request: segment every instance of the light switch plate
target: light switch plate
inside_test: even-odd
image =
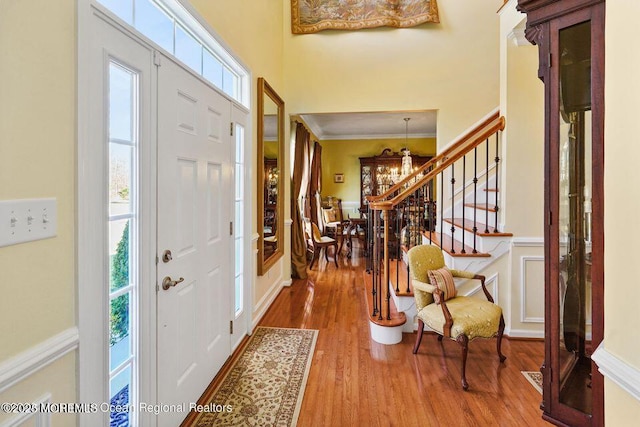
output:
[[[0,247],[37,240],[55,237],[57,233],[57,202],[55,198],[43,198],[41,199],[25,199],[0,201]]]

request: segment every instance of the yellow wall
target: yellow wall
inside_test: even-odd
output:
[[[609,352],[636,369],[640,371],[640,355],[637,344],[640,338],[637,328],[629,326],[640,324],[640,311],[637,306],[640,299],[640,288],[632,277],[637,260],[634,244],[640,239],[640,229],[635,225],[640,207],[640,188],[638,184],[638,159],[640,155],[640,145],[637,141],[640,128],[638,117],[640,94],[640,51],[636,48],[640,40],[640,36],[635,29],[637,17],[640,13],[640,2],[614,1],[606,2],[605,164],[605,328],[604,346]],[[608,381],[605,388],[605,416],[608,425],[636,425],[640,411],[640,402],[632,398],[619,399],[623,392]]]
[[[322,148],[322,196],[330,195],[349,202],[360,202],[360,164],[359,157],[379,155],[386,147],[397,153],[402,147],[407,147],[412,154],[431,156],[436,154],[436,138],[409,138],[409,140],[401,139],[349,140],[326,140],[321,142]],[[334,176],[337,172],[344,174],[344,183],[334,183]]]
[[[442,147],[498,105],[499,62],[498,49],[498,17],[496,13],[503,0],[474,1],[451,1],[439,2],[441,23],[405,29],[373,29],[347,32],[329,31],[308,35],[292,35],[290,29],[290,0],[283,0],[285,4],[284,65],[284,80],[289,111],[293,113],[386,111],[438,109],[438,145]]]
[[[75,33],[75,0],[61,0],[57,2],[0,0],[0,200],[49,197],[57,198],[58,219],[57,237],[45,240],[0,248],[0,270],[2,277],[0,304],[0,363],[75,325],[74,249],[75,193],[75,96],[76,92]],[[75,358],[72,354],[65,357],[66,363],[50,365],[30,380],[31,387],[18,387],[12,391],[12,401],[30,402],[44,389],[66,399],[75,400]]]

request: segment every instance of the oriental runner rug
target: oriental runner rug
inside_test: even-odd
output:
[[[538,392],[542,394],[543,392],[542,385],[543,387],[543,378],[542,373],[535,371],[521,371],[521,372],[526,379],[534,386]]]
[[[296,426],[318,334],[316,330],[258,327],[220,384],[200,410],[198,416],[191,425],[197,427],[224,426]]]

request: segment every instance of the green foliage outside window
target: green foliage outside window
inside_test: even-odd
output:
[[[127,222],[124,229],[122,237],[117,247],[116,254],[112,257],[111,279],[110,290],[113,291],[129,285],[129,222]],[[113,345],[128,335],[129,331],[129,293],[116,297],[111,303],[110,324],[110,344]]]

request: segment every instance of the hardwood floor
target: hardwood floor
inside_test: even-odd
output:
[[[388,346],[373,342],[370,337],[362,279],[363,261],[356,246],[352,260],[342,256],[339,260],[340,268],[336,268],[331,258],[329,264],[323,259],[310,273],[308,280],[295,280],[291,287],[284,288],[260,323],[265,326],[319,329],[319,336],[297,426],[526,426],[550,425],[541,419],[541,396],[519,372],[538,370],[543,359],[543,342],[504,339],[502,352],[508,357],[504,364],[499,363],[495,348],[497,341],[477,339],[470,344],[467,368],[469,391],[465,392],[460,387],[461,351],[454,341],[438,342],[435,335],[425,333],[418,355],[411,354],[416,334],[405,334],[400,344]]]

